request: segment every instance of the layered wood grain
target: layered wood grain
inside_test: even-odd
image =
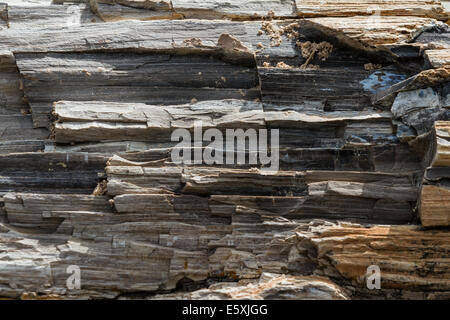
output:
[[[139,298],[303,299],[444,299],[450,297],[449,253],[450,169],[448,156],[450,108],[448,49],[450,45],[449,15],[438,1],[310,1],[272,0],[251,1],[183,0],[38,0],[31,2],[12,0],[0,7],[0,298],[29,299],[130,299]],[[270,149],[279,152],[279,167],[270,169],[261,163],[208,163],[204,160],[180,164],[171,155],[181,149],[171,136],[175,129],[186,129],[193,135],[201,120],[202,128],[225,134],[228,129],[279,130],[279,146]],[[367,268],[373,264],[381,268],[381,290],[367,289]],[[81,289],[71,290],[66,286],[68,265],[81,267]],[[224,147],[207,143],[195,144],[189,155],[226,151]],[[238,150],[249,159],[253,150]]]

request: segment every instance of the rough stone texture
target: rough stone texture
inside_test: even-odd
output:
[[[60,0],[12,1],[0,6],[0,298],[49,299],[162,299],[437,299],[450,297],[449,224],[450,172],[448,159],[450,107],[449,66],[450,30],[444,22],[450,18],[437,1],[285,1],[281,0],[253,1]],[[172,160],[171,153],[180,151],[171,137],[172,130],[184,127],[194,133],[197,121],[222,133],[231,128],[279,130],[279,169],[272,172],[261,163],[252,164],[191,162],[181,165]],[[381,267],[381,290],[369,290],[365,284],[369,265]],[[81,267],[81,289],[71,290],[66,285],[68,266]],[[223,145],[196,144],[191,153],[224,151]],[[370,5],[380,5],[380,16],[367,11]],[[246,156],[254,155],[253,150],[238,150]]]

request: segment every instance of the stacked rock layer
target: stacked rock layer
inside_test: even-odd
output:
[[[450,13],[436,0],[373,1],[235,0],[114,0],[11,1],[0,3],[0,298],[109,299],[160,298],[203,299],[450,299],[450,26]],[[199,122],[206,128],[224,134],[230,129],[279,131],[279,170],[269,170],[263,165],[228,163],[212,165],[204,161],[181,165],[172,159],[178,144],[171,139],[174,131],[182,128],[194,134]],[[374,289],[368,286],[370,266],[377,266],[381,272],[381,286]],[[80,287],[72,288],[67,281],[74,266],[80,270]],[[192,152],[205,152],[205,144]]]

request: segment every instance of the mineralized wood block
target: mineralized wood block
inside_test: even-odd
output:
[[[341,32],[351,38],[373,46],[380,45],[384,45],[409,42],[415,39],[417,35],[435,25],[439,25],[439,22],[434,19],[428,18],[421,18],[414,16],[416,12],[411,12],[411,16],[379,16],[374,19],[370,19],[366,16],[338,17],[324,17],[307,19],[312,22],[320,25],[336,32]]]
[[[341,185],[340,193],[333,190],[322,192],[318,191],[319,185],[309,185],[309,191],[307,196],[294,197],[290,196],[280,197],[245,196],[221,196],[215,195],[211,196],[211,209],[213,213],[217,211],[224,215],[228,214],[245,213],[264,216],[281,217],[292,220],[315,219],[320,218],[334,220],[344,220],[373,223],[384,223],[399,224],[411,222],[414,218],[413,204],[417,197],[417,188],[411,187],[403,192],[406,194],[395,199],[391,199],[375,194],[370,195],[355,191],[355,185],[361,188],[371,188],[370,184],[332,182],[323,182],[320,186]],[[248,225],[247,232],[255,232],[254,226]],[[386,191],[394,192],[398,191],[385,186]]]
[[[7,19],[8,13],[8,4],[4,3],[3,2],[0,6],[0,30],[8,28],[8,17]]]
[[[449,122],[445,121],[436,121],[432,131],[425,137],[421,143],[425,147],[424,156],[425,162],[428,167],[425,172],[419,202],[419,211],[421,222],[424,227],[444,227],[450,225],[450,211],[449,202],[450,192],[449,188],[450,174],[449,148],[450,130]]]
[[[426,50],[424,54],[425,59],[427,59],[428,63],[434,68],[438,68],[444,65],[446,65],[450,64],[450,49],[437,49],[433,50]]]
[[[356,225],[341,224],[337,225],[312,227],[306,232],[298,234],[299,240],[305,239],[305,244],[312,245],[316,251],[311,251],[311,258],[317,265],[320,274],[328,276],[334,279],[342,278],[353,282],[357,290],[366,291],[366,278],[367,268],[372,265],[377,265],[381,271],[381,289],[402,289],[406,291],[432,291],[438,296],[440,292],[444,294],[450,290],[450,259],[448,253],[450,249],[450,234],[446,231],[423,231],[419,226],[375,226],[366,228]]]
[[[9,193],[4,196],[5,206],[8,221],[12,226],[26,229],[30,229],[40,233],[50,233],[54,232],[62,221],[60,217],[56,217],[52,215],[51,211],[74,211],[72,210],[99,212],[111,212],[111,207],[108,202],[108,198],[99,196],[83,195],[43,194]]]
[[[105,169],[108,176],[108,194],[113,195],[137,193],[141,194],[150,193],[164,193],[181,192],[187,194],[201,195],[222,194],[286,195],[290,194],[294,195],[303,194],[306,189],[302,173],[290,172],[267,173],[256,169],[235,169],[206,167],[200,168],[160,167],[120,166],[109,166]]]
[[[171,1],[167,0],[100,0],[99,3],[112,4],[119,4],[131,7],[138,8],[142,8],[156,10],[169,10],[172,8],[171,3]]]
[[[175,167],[143,167],[131,162],[126,167],[127,161],[112,160],[107,168],[108,180],[107,190],[109,195],[142,194],[136,199],[146,199],[144,193],[169,193],[173,192],[206,196],[210,194],[212,203],[209,211],[214,215],[233,216],[238,210],[264,215],[276,215],[292,219],[325,218],[334,220],[347,219],[356,221],[387,222],[395,224],[411,222],[414,218],[413,208],[418,196],[418,188],[415,183],[414,175],[405,175],[350,172],[296,172],[280,171],[276,175],[257,170],[206,168],[186,168],[182,169]],[[133,208],[136,204],[130,200],[129,207]],[[127,210],[123,204],[117,211]],[[162,198],[167,196],[162,195],[154,196]],[[130,211],[140,211],[135,208]],[[187,202],[188,206],[194,205]]]
[[[420,196],[420,205],[419,209],[421,222],[424,227],[435,227],[450,226],[450,189],[445,187],[441,187],[432,185],[423,185]]]
[[[449,45],[448,15],[437,1],[317,1],[263,0],[259,1],[173,0],[55,0],[38,0],[25,4],[12,0],[0,7],[0,154],[0,188],[0,297],[132,298],[170,291],[178,297],[345,298],[448,298],[450,293],[448,215],[450,172],[446,155],[449,136],[447,123],[437,123],[432,133],[425,135],[437,115],[448,116],[450,71],[446,56]],[[170,136],[175,128],[194,130],[197,120],[206,128],[278,129],[280,133],[280,169],[276,174],[257,165],[232,163],[210,166],[203,163],[176,165],[172,160],[175,143]],[[234,290],[219,286],[185,295],[179,291],[216,281],[246,280],[247,296],[239,283]],[[73,293],[66,288],[67,266],[76,265],[82,269],[82,289]],[[381,268],[381,290],[368,291],[365,281],[367,267],[374,264]],[[425,115],[408,118],[419,106]],[[270,278],[266,272],[288,274]],[[417,207],[423,226],[418,225]],[[204,145],[191,151],[204,151]]]
[[[398,93],[405,91],[411,91],[424,88],[438,86],[447,82],[450,77],[450,66],[444,65],[435,69],[428,69],[420,72],[402,81],[396,83],[388,87],[373,93],[371,100],[373,104],[378,105],[391,107]]]
[[[348,299],[346,293],[338,286],[329,281],[325,278],[317,277],[290,276],[275,274],[263,273],[259,281],[254,281],[241,285],[226,283],[221,283],[215,284],[206,289],[199,290],[181,295],[177,294],[163,294],[155,296],[154,299],[158,300],[162,299],[167,300],[177,299],[198,300],[204,299],[209,300],[247,300],[262,300],[266,299],[283,300],[344,300]]]
[[[65,295],[68,265],[78,265],[83,272],[83,278],[86,283],[75,295],[69,293],[68,297],[95,297],[112,298],[117,297],[120,293],[158,290],[163,287],[168,290],[175,289],[177,282],[186,276],[196,281],[205,280],[208,275],[208,258],[205,253],[197,251],[185,251],[137,241],[125,241],[117,237],[113,241],[91,240],[70,240],[68,236],[60,235],[49,235],[43,236],[35,235],[33,239],[25,239],[15,232],[0,233],[0,247],[3,253],[2,268],[0,272],[0,286],[3,297],[19,298],[30,288],[44,295],[57,296]],[[27,272],[30,276],[26,277]]]
[[[20,88],[20,79],[16,64],[15,58],[12,52],[8,50],[4,50],[0,49],[0,90],[1,102],[6,108],[11,110],[20,111],[21,108],[26,109],[26,106],[23,100],[23,93]],[[4,112],[2,109],[2,113]]]
[[[53,193],[57,192],[70,193],[91,194],[94,190],[99,179],[99,174],[103,172],[107,159],[106,157],[98,154],[78,153],[26,152],[28,153],[13,153],[0,155],[0,194],[4,194],[8,192],[30,192]]]
[[[181,178],[182,168],[177,167],[151,168],[135,166],[108,166],[106,169],[106,173],[108,177],[108,182],[107,191],[109,195],[132,194],[148,194],[171,193],[178,191],[181,187]]]
[[[17,114],[7,115],[0,115],[0,129],[2,133],[2,139],[10,141],[45,140],[48,136],[48,131],[44,129],[34,129],[33,126],[31,115],[24,115],[18,112]]]
[[[198,101],[226,99],[237,99],[252,100],[259,99],[258,80],[256,69],[247,66],[231,64],[214,57],[189,55],[185,56],[161,54],[111,53],[97,53],[81,54],[69,53],[65,54],[17,54],[17,61],[23,80],[25,96],[30,103],[34,120],[36,126],[47,126],[45,119],[50,116],[52,103],[60,100],[83,101],[112,102],[110,107],[118,105],[113,103],[144,103],[153,105],[160,104],[182,104]]]
[[[303,17],[320,16],[344,16],[367,15],[381,15],[404,16],[418,16],[431,17],[443,20],[447,20],[449,16],[439,1],[415,0],[402,0],[398,1],[382,0],[369,1],[365,0],[356,2],[355,1],[341,0],[337,1],[333,0],[295,0],[297,8],[298,15]]]
[[[436,121],[430,136],[429,145],[429,158],[431,167],[450,167],[450,123],[446,121]]]
[[[448,48],[449,44],[450,36],[450,30],[448,25],[440,25],[436,26],[437,30],[432,28],[432,29],[425,30],[420,34],[419,34],[414,42],[422,45],[426,47],[430,44],[429,49],[444,49]]]
[[[35,30],[40,29],[59,29],[70,28],[73,26],[78,26],[82,24],[98,22],[100,21],[91,11],[89,7],[85,4],[74,4],[74,3],[62,5],[48,5],[42,4],[34,5],[27,1],[25,4],[18,5],[12,4],[8,5],[7,10],[7,21],[10,29],[21,29],[34,28]]]
[[[335,137],[333,127],[326,127],[319,130],[320,127],[314,126],[306,129],[283,129],[283,135],[279,139],[286,144],[280,149],[280,169],[286,171],[323,170],[372,172],[376,171],[396,173],[401,168],[407,172],[422,171],[421,158],[406,145],[401,144],[354,146],[342,147],[343,136]],[[174,150],[173,144],[156,145],[148,143],[129,142],[115,143],[103,143],[83,144],[72,146],[57,146],[55,150],[67,151],[84,151],[97,152],[109,154],[117,152],[120,157],[113,157],[110,161],[110,165],[125,166],[130,165],[156,167],[163,165],[173,166],[171,155]],[[233,163],[229,164],[225,163],[215,167],[242,168],[260,168],[260,166],[247,164],[239,165]],[[193,159],[197,148],[191,148],[191,158]],[[335,141],[331,147],[323,147],[323,143],[330,143]],[[331,135],[334,140],[326,139]]]
[[[245,170],[241,169],[218,169],[217,168],[187,168],[183,170],[182,177],[183,186],[182,192],[188,194],[206,195],[215,194],[236,194],[259,195],[300,195],[304,194],[306,190],[306,186],[304,182],[304,175],[300,172],[284,172],[280,171],[276,173],[270,171],[266,172],[262,170],[254,169]]]
[[[0,41],[0,47],[4,48],[8,47],[12,52],[90,52],[98,50],[116,50],[123,49],[143,51],[148,50],[182,52],[221,52],[248,62],[253,56],[244,48],[250,46],[246,42],[244,25],[240,22],[213,20],[187,20],[133,21],[114,22],[114,29],[108,24],[90,24],[75,26],[68,30],[51,29],[37,30],[17,30],[12,29],[2,31],[2,37]],[[237,39],[244,47],[227,46],[225,42],[219,43],[219,39],[222,34],[227,34]]]
[[[140,103],[123,103],[88,101],[89,102],[62,101],[55,103],[53,115],[57,121],[54,125],[53,132],[55,136],[55,141],[61,143],[92,141],[125,141],[162,142],[171,143],[171,135],[174,130],[182,128],[191,130],[200,123],[203,129],[214,128],[222,129],[227,128],[256,128],[265,127],[264,116],[261,103],[242,100],[209,100],[204,102],[200,102],[183,105],[173,105],[159,106]]]
[[[296,13],[293,1],[289,0],[233,0],[225,2],[218,0],[172,0],[173,10],[187,18],[197,18],[218,19],[222,18],[241,19],[250,19],[272,15],[275,17],[295,17]]]
[[[128,6],[127,4],[118,4],[117,2],[114,4],[108,4],[100,3],[100,0],[96,7],[93,7],[96,15],[99,21],[108,22],[112,22],[124,20],[138,20],[145,21],[149,20],[170,19],[181,19],[184,17],[182,15],[171,10],[164,8],[158,9],[135,7]],[[104,2],[113,2],[111,1],[105,0]]]

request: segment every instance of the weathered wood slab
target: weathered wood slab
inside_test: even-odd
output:
[[[31,229],[35,232],[44,233],[50,233],[55,232],[62,220],[58,217],[52,217],[51,211],[70,211],[75,208],[80,211],[105,212],[112,212],[111,207],[108,202],[108,198],[99,196],[78,195],[70,194],[71,195],[23,194],[9,193],[3,196],[5,203],[5,209],[7,213],[7,218],[10,225],[14,227],[18,227],[26,229]]]
[[[158,9],[159,10],[168,10],[172,8],[171,3],[171,1],[165,0],[100,0],[99,3],[114,3],[120,4],[126,6],[138,8],[152,9],[154,10]]]
[[[449,122],[441,121],[435,123],[434,131],[435,129],[435,142],[431,142],[433,147],[434,144],[435,148],[431,147],[435,150],[435,154],[431,164],[434,167],[450,167],[450,148],[449,144],[450,134],[450,126]]]
[[[225,2],[218,0],[206,0],[202,1],[198,0],[172,0],[171,3],[175,12],[182,14],[185,18],[218,19],[228,18],[235,19],[248,19],[265,17],[271,15],[274,17],[292,18],[296,16],[294,4],[291,0],[246,0],[230,0]]]
[[[18,113],[20,114],[8,115],[0,115],[0,132],[1,140],[5,141],[22,140],[42,140],[48,138],[48,131],[45,129],[34,129],[32,122],[31,115],[25,115]]]
[[[376,265],[382,270],[382,290],[402,288],[406,291],[419,292],[424,289],[443,294],[450,289],[449,265],[450,261],[448,254],[450,242],[448,238],[450,233],[444,231],[423,231],[419,226],[375,226],[366,228],[356,225],[343,225],[311,227],[309,231],[299,235],[298,241],[305,240],[305,245],[312,245],[316,251],[310,255],[323,275],[327,275],[334,279],[341,277],[352,282],[356,290],[367,293],[366,276],[368,266]],[[430,273],[430,265],[433,271]]]
[[[140,20],[145,21],[149,20],[170,19],[180,19],[184,17],[180,14],[175,12],[169,8],[161,5],[160,8],[151,8],[142,7],[139,5],[130,5],[124,1],[115,2],[113,1],[106,0],[104,1],[100,1],[93,10],[100,20],[106,22],[112,22],[124,20]],[[111,3],[114,2],[114,4],[103,4],[106,3]]]
[[[12,141],[1,141],[0,144],[0,154],[17,153],[28,152],[32,152],[43,151],[45,148],[45,141],[43,140],[14,140]]]
[[[196,122],[200,122],[205,130],[209,128],[257,128],[265,126],[261,103],[242,100],[209,100],[209,101],[193,103],[186,105],[159,106],[142,104],[97,102],[93,101],[86,102],[62,101],[55,103],[53,114],[57,121],[54,127],[55,141],[60,143],[91,141],[121,141],[125,140],[160,142],[170,142],[172,132],[178,128],[193,129]]]
[[[210,204],[212,212],[231,216],[238,212],[264,216],[281,217],[291,220],[321,219],[338,220],[346,220],[359,222],[378,223],[403,224],[414,220],[413,205],[417,198],[418,188],[414,186],[394,188],[373,183],[367,183],[327,181],[308,185],[309,191],[307,196],[297,197],[275,197],[223,196],[211,196]],[[396,196],[381,196],[391,192],[401,192]]]
[[[302,174],[294,172],[278,172],[278,174],[266,174],[258,170],[206,168],[196,168],[160,167],[120,166],[109,166],[105,169],[108,176],[108,195],[115,195],[133,193],[141,194],[150,193],[162,193],[181,192],[187,194],[201,195],[220,194],[242,194],[265,195],[288,195],[286,194],[299,195],[304,194],[306,187],[303,181]],[[239,185],[234,185],[232,181],[239,181]]]
[[[307,20],[312,22],[343,33],[351,38],[373,46],[409,42],[413,40],[424,31],[441,24],[434,19],[414,17],[416,11],[410,13],[413,16],[379,16],[374,19],[368,20],[368,16],[336,17],[328,17],[312,18]]]
[[[326,280],[326,278],[312,277],[291,276],[263,273],[259,281],[252,281],[244,285],[240,285],[225,283],[213,285],[207,289],[198,290],[184,294],[163,294],[153,297],[153,299],[160,300],[173,300],[177,299],[198,300],[206,299],[207,300],[239,300],[243,299],[254,300],[277,299],[284,300],[346,300],[347,298],[345,293],[342,289]]]
[[[444,84],[449,81],[450,77],[450,66],[444,65],[442,67],[434,69],[429,69],[421,72],[417,74],[402,81],[396,83],[389,87],[374,93],[371,99],[373,104],[378,104],[384,106],[392,106],[393,103],[398,92],[409,91],[430,87],[437,86]]]
[[[294,172],[281,172],[273,173],[256,170],[199,168],[187,168],[183,171],[182,178],[183,185],[182,193],[203,195],[216,194],[234,194],[267,195],[301,195],[305,193],[306,187],[302,173]],[[232,181],[240,181],[236,185]]]
[[[413,0],[402,0],[398,1],[380,0],[375,0],[369,1],[365,0],[356,2],[354,1],[342,0],[338,1],[332,0],[296,0],[297,11],[298,15],[303,17],[322,16],[342,16],[371,15],[377,14],[382,15],[403,16],[430,17],[446,21],[449,17],[449,13],[445,11],[443,7],[439,1]]]
[[[206,56],[178,56],[163,54],[105,53],[75,54],[64,54],[16,54],[17,62],[22,76],[25,95],[30,104],[35,115],[35,125],[40,126],[44,125],[46,116],[50,115],[52,102],[63,100],[92,101],[95,96],[96,101],[130,103],[135,102],[151,104],[182,104],[197,101],[227,99],[239,99],[252,100],[260,98],[256,69],[245,66],[231,64],[218,59]]]
[[[419,211],[421,222],[424,227],[445,227],[450,225],[450,214],[448,197],[449,197],[450,178],[449,143],[450,134],[448,121],[437,121],[429,133],[416,141],[416,148],[423,148],[423,154],[424,164],[429,167],[425,170],[424,178],[419,201]]]
[[[67,29],[84,24],[98,22],[99,21],[86,4],[46,5],[42,4],[36,5],[32,5],[32,3],[25,3],[25,5],[18,5],[10,4],[7,8],[7,21],[10,29],[19,29],[21,30],[29,28],[40,29]]]
[[[68,193],[72,193],[91,194],[95,188],[99,179],[98,174],[103,172],[107,158],[98,154],[78,153],[49,153],[36,152],[30,153],[4,154],[0,155],[0,194],[4,194],[8,192],[32,192],[53,193],[57,192]]]
[[[1,109],[0,114],[8,110],[16,112],[20,112],[21,109],[26,110],[27,108],[26,104],[23,98],[23,91],[21,90],[20,77],[19,73],[17,69],[15,58],[11,51],[5,50],[0,50],[0,105]]]
[[[421,222],[424,227],[441,227],[450,226],[450,204],[449,200],[450,194],[450,189],[431,185],[424,185],[422,188],[420,198],[420,205],[419,209]]]
[[[0,5],[0,30],[2,30],[8,28],[8,4],[4,3],[3,3],[1,4]]]
[[[424,57],[433,68],[437,68],[450,64],[450,49],[438,49],[434,50],[426,50],[424,53]]]
[[[120,21],[113,24],[90,24],[75,26],[69,30],[56,30],[48,29],[36,31],[32,30],[4,30],[0,42],[0,49],[8,48],[15,53],[24,52],[90,52],[98,50],[146,50],[184,52],[202,52],[221,51],[223,55],[227,53],[232,57],[247,59],[251,58],[251,54],[242,50],[228,50],[217,43],[222,34],[228,34],[238,39],[243,45],[248,47],[245,37],[246,33],[242,23],[229,21],[189,20],[131,21]],[[194,38],[199,40],[190,41]]]
[[[152,298],[163,291],[179,297],[234,297],[269,297],[328,298],[433,299],[450,297],[448,213],[450,178],[447,123],[434,121],[450,119],[449,28],[444,22],[450,19],[438,1],[419,0],[350,2],[274,0],[253,1],[181,0],[54,0],[12,0],[0,7],[0,298]],[[178,165],[171,160],[176,143],[170,139],[174,128],[193,130],[200,119],[204,128],[279,129],[279,151],[280,171],[268,171],[260,165],[233,163],[210,165],[206,162]],[[382,289],[369,292],[365,282],[367,267],[374,264],[382,269]],[[78,265],[82,271],[82,289],[71,292],[66,285],[69,265]],[[233,290],[217,284],[201,292],[180,295],[180,290],[193,291],[216,281],[242,281]],[[205,151],[205,145],[190,152]]]
[[[449,137],[450,139],[449,130],[449,121],[436,121],[431,131],[425,135],[420,136],[410,144],[421,154],[425,167],[436,168],[443,168],[450,167],[450,158]]]

